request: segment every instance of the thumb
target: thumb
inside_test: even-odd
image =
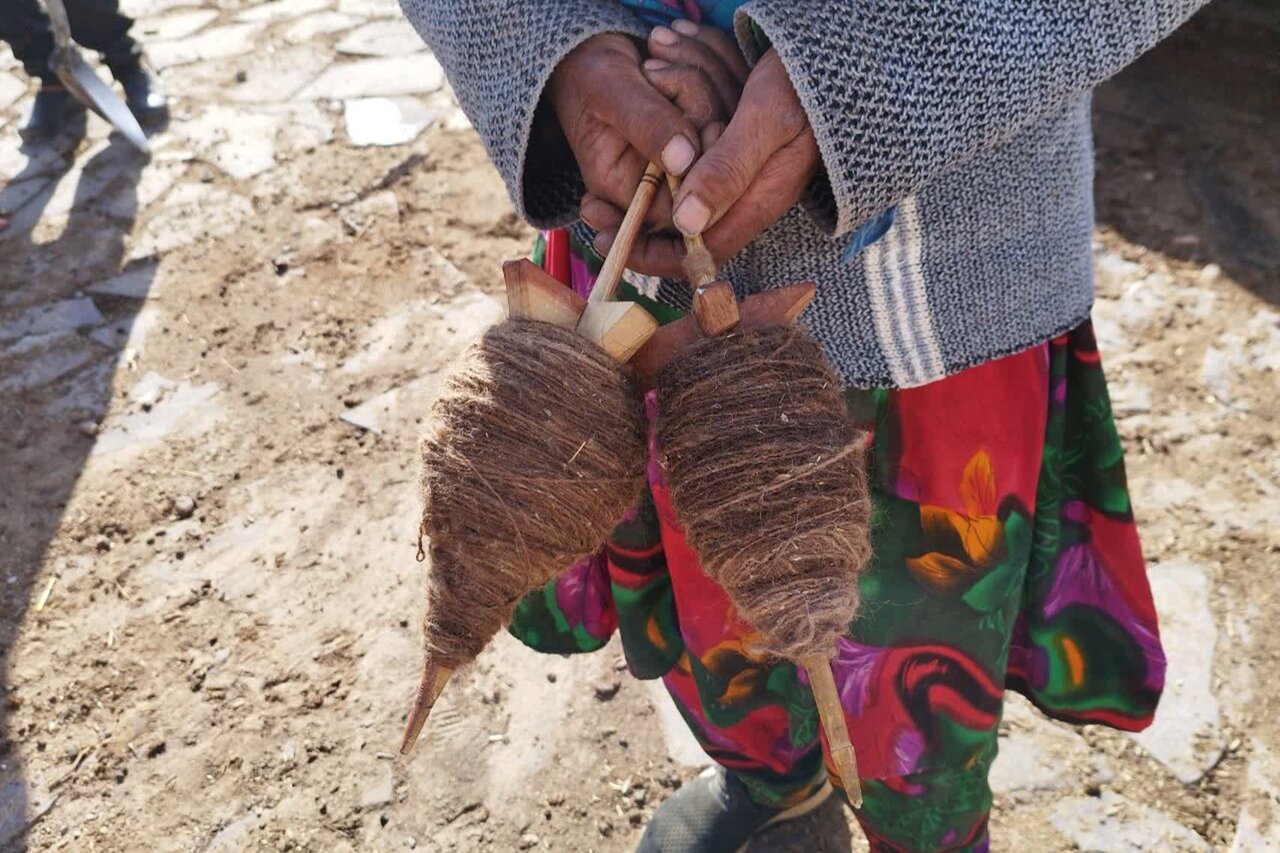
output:
[[[612,127],[648,160],[660,164],[668,174],[683,175],[698,157],[700,135],[694,124],[678,106],[674,104],[645,79],[638,64],[617,87],[600,98],[595,110],[598,116]]]
[[[677,228],[686,235],[700,234],[720,219],[747,191],[772,156],[806,130],[807,118],[800,109],[793,107],[794,92],[779,59],[769,63],[768,55],[753,71],[734,115],[716,142],[710,146],[688,173],[675,200],[673,220]]]

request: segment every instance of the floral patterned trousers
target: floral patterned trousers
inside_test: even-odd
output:
[[[874,560],[859,583],[864,604],[840,643],[833,667],[859,764],[865,805],[856,813],[874,851],[987,850],[988,769],[995,756],[1004,689],[1018,690],[1054,719],[1137,730],[1149,724],[1163,685],[1165,662],[1126,485],[1122,453],[1091,326],[1086,322],[1065,336],[914,389],[847,390],[848,410],[870,435]],[[834,768],[825,767],[816,707],[802,672],[790,663],[751,654],[754,629],[737,615],[723,590],[703,573],[674,513],[655,456],[651,456],[648,493],[618,526],[600,553],[583,560],[519,604],[510,631],[530,647],[555,654],[597,650],[618,630],[632,674],[643,679],[661,678],[691,729],[711,758],[737,775],[760,802],[784,807],[807,796]],[[594,279],[596,260],[559,233],[540,243],[535,258],[583,293]],[[650,397],[651,415],[662,402]]]

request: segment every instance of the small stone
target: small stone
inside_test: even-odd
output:
[[[421,38],[413,28],[402,18],[369,23],[349,33],[337,43],[336,48],[339,53],[364,56],[387,57],[409,55],[423,51],[425,47]]]
[[[407,836],[404,840],[404,845],[406,848],[413,849],[417,847],[417,841],[415,837],[411,836]]]
[[[91,298],[75,298],[49,304],[39,305],[27,310],[11,322],[0,328],[0,341],[16,340],[28,336],[35,336],[53,332],[69,331],[101,325],[105,320]]]
[[[596,698],[602,701],[607,701],[616,696],[620,689],[621,685],[620,681],[615,678],[604,678],[596,680],[593,684],[593,688]]]
[[[435,58],[426,52],[409,56],[375,58],[353,62],[335,64],[295,96],[301,100],[343,100],[351,98],[424,94],[439,90],[446,83],[443,68]]]
[[[521,850],[529,849],[539,844],[540,838],[536,835],[531,833],[527,833],[521,836],[520,843],[519,845]]]
[[[348,99],[344,106],[344,119],[348,136],[352,144],[359,147],[374,146],[393,146],[411,142],[439,116],[439,111],[429,108],[413,97],[369,97]]]
[[[77,428],[81,433],[87,437],[92,437],[96,435],[98,431],[99,425],[94,419],[87,419],[77,423]]]
[[[638,806],[642,806],[645,804],[647,795],[646,790],[642,787],[636,787],[632,792],[631,797],[634,803]]]
[[[110,551],[112,547],[112,544],[110,539],[104,535],[99,535],[93,538],[93,549],[99,553],[104,553]]]
[[[193,515],[197,505],[194,499],[188,495],[180,495],[174,501],[174,512],[178,519],[185,519],[189,518]]]
[[[359,803],[362,809],[372,809],[390,804],[394,798],[394,778],[388,768],[382,778],[365,788],[361,795]]]
[[[1202,286],[1206,286],[1214,284],[1221,278],[1222,272],[1221,268],[1218,264],[1210,263],[1203,268],[1198,275],[1198,281]]]
[[[614,829],[612,823],[606,819],[600,819],[596,825],[598,832],[604,837],[610,837],[613,833]]]
[[[1157,609],[1162,623],[1162,637],[1170,671],[1179,675],[1166,686],[1164,699],[1151,726],[1144,731],[1130,736],[1167,767],[1185,784],[1194,784],[1220,760],[1227,742],[1221,729],[1220,705],[1212,689],[1212,676],[1218,627],[1209,604],[1210,577],[1204,567],[1182,558],[1154,566],[1149,575]]]
[[[547,672],[546,675],[547,681],[551,683],[556,683],[557,679],[556,673],[552,672]]]

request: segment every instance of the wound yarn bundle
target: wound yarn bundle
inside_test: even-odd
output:
[[[474,658],[508,621],[519,599],[598,547],[637,497],[644,481],[647,433],[641,394],[631,372],[590,341],[571,330],[532,320],[510,319],[488,330],[455,364],[433,406],[431,431],[421,442],[424,509],[421,531],[430,541],[424,647],[429,660],[452,669]]]
[[[725,589],[739,614],[763,633],[762,650],[794,660],[815,654],[827,659],[859,607],[858,577],[871,556],[869,529],[870,504],[863,437],[848,416],[837,377],[817,343],[799,326],[777,326],[701,340],[672,360],[658,377],[659,406],[658,439],[672,502],[705,571]]]

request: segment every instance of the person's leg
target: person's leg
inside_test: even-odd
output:
[[[40,142],[50,139],[69,124],[78,133],[83,133],[84,109],[61,84],[49,64],[54,44],[49,22],[37,0],[1,0],[0,5],[0,40],[7,42],[30,76],[42,82],[28,114],[18,127],[20,135],[27,143]]]
[[[848,393],[850,411],[874,437],[870,462],[874,509],[874,559],[860,582],[864,607],[840,645],[833,665],[858,759],[865,804],[858,816],[877,849],[921,853],[982,849],[990,800],[985,773],[995,755],[1007,653],[1026,573],[1046,422],[1047,350],[1043,346],[919,389]],[[767,665],[746,653],[753,630],[735,615],[723,591],[705,576],[682,536],[660,483],[654,486],[687,656],[666,680],[691,727],[711,756],[737,778],[756,802],[789,805],[820,777],[817,714],[802,674],[789,664]]]
[[[863,806],[855,814],[867,838],[872,853],[985,853],[989,850],[988,819],[992,797],[987,781],[989,763],[983,762],[970,767],[883,780],[871,780],[863,783]]]
[[[48,19],[37,0],[4,0],[0,5],[0,40],[7,42],[16,58],[22,62],[27,75],[50,83],[57,80],[49,66],[49,59],[54,45]]]
[[[82,47],[99,52],[105,63],[117,79],[138,66],[141,56],[141,49],[130,33],[133,23],[132,19],[120,12],[118,0],[64,0],[71,25],[73,39]]]
[[[831,794],[819,741],[816,706],[796,667],[787,661],[767,660],[751,651],[753,629],[737,618],[725,592],[704,575],[674,518],[668,495],[654,465],[650,478],[667,568],[673,592],[681,655],[662,677],[667,690],[696,739],[717,766],[690,781],[658,808],[637,849],[642,853],[717,853],[735,851],[766,826],[806,814]]]

